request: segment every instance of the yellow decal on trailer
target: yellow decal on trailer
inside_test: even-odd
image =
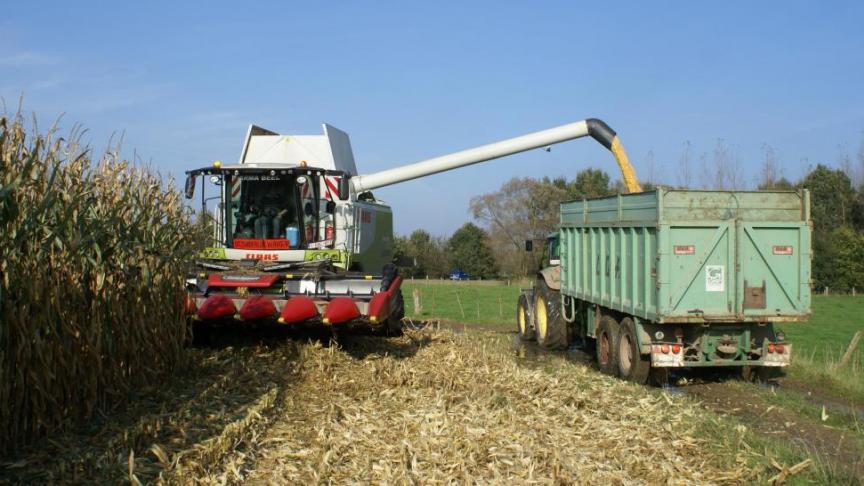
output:
[[[224,248],[204,248],[199,255],[200,258],[209,259],[227,259],[226,254]]]

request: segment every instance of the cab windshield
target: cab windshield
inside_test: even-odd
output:
[[[322,199],[321,186],[325,176],[316,174],[305,175],[285,174],[270,174],[245,173],[224,175],[225,198],[226,202],[224,215],[227,247],[250,249],[290,249],[307,248],[310,244],[324,240],[327,224],[332,225],[332,205],[326,198]]]

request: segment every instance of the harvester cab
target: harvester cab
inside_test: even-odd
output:
[[[370,174],[358,175],[348,134],[328,125],[323,125],[323,135],[282,135],[253,125],[249,127],[238,163],[230,165],[215,164],[187,172],[186,197],[193,198],[200,177],[202,216],[209,198],[220,200],[212,214],[214,243],[203,250],[187,280],[187,312],[194,320],[213,321],[233,318],[242,321],[277,321],[284,324],[364,325],[390,332],[399,332],[404,311],[400,279],[393,264],[392,210],[373,196],[370,190],[590,135],[614,154],[628,189],[640,190],[634,172],[614,131],[598,119],[588,119]],[[206,198],[207,179],[218,189],[218,196]]]

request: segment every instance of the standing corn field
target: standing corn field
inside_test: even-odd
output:
[[[0,351],[0,453],[4,453],[48,431],[86,417],[100,407],[123,398],[135,386],[158,378],[180,364],[186,331],[183,318],[183,280],[186,262],[192,253],[195,238],[189,212],[173,188],[164,189],[162,179],[144,169],[133,167],[110,152],[94,162],[89,149],[78,144],[76,135],[65,141],[52,130],[44,134],[28,133],[20,116],[0,119]]]

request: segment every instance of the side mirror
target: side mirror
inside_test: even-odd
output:
[[[187,176],[185,183],[185,198],[190,199],[194,196],[196,181],[196,176],[191,174]]]
[[[532,252],[533,250],[533,241],[531,240],[525,240],[525,251],[528,252]]]
[[[350,191],[350,179],[347,174],[342,176],[339,180],[338,189],[338,196],[340,200],[345,200],[349,199]]]

